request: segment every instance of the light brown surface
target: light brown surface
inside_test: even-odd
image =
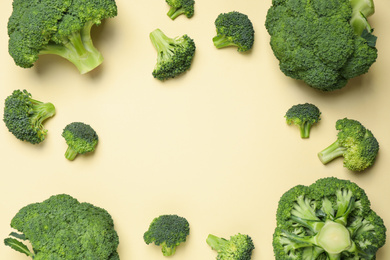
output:
[[[205,242],[209,233],[226,237],[239,232],[249,234],[253,239],[256,247],[252,260],[273,260],[272,236],[275,225],[275,213],[280,196],[291,187],[300,184],[309,185],[318,178],[333,176],[354,181],[367,191],[374,209],[390,227],[389,151],[390,147],[389,127],[390,95],[389,81],[390,51],[389,17],[390,1],[376,0],[376,13],[370,20],[378,37],[379,56],[369,73],[353,80],[343,90],[331,93],[322,93],[282,75],[269,45],[269,36],[264,28],[265,15],[272,1],[197,0],[195,8],[195,17],[188,19],[182,16],[172,22],[166,15],[168,8],[164,0],[130,1],[118,1],[119,15],[95,30],[95,42],[105,59],[102,66],[89,74],[80,75],[74,66],[61,58],[47,56],[40,58],[33,69],[23,69],[16,66],[8,53],[7,21],[11,11],[11,0],[0,1],[0,75],[1,81],[0,100],[4,100],[14,89],[28,89],[36,99],[53,102],[58,110],[56,116],[44,123],[49,132],[45,142],[35,146],[18,140],[9,133],[4,124],[0,124],[1,163],[0,206],[0,241],[11,232],[9,222],[20,208],[30,203],[42,201],[55,194],[65,193],[108,210],[114,219],[120,239],[119,253],[122,259],[152,260],[165,259],[157,246],[144,244],[142,237],[152,219],[161,214],[177,214],[187,218],[191,226],[191,233],[186,243],[180,246],[173,258],[190,260],[215,259],[216,255]],[[343,167],[341,158],[324,167],[317,158],[317,153],[336,139],[335,125],[337,119],[345,117],[359,120],[373,132],[381,145],[376,164],[364,173],[355,174]],[[149,32],[160,27],[168,36],[190,35],[197,44],[196,54],[190,71],[182,76],[162,83],[151,76],[156,59],[156,53],[149,39]],[[215,34],[214,20],[219,13],[235,10],[247,14],[252,21],[256,32],[253,50],[246,54],[240,54],[233,48],[217,50],[210,41]],[[61,135],[62,129],[71,121],[82,121],[94,127],[101,139],[95,154],[77,157],[72,163],[63,157],[67,146]],[[322,110],[322,121],[312,129],[310,140],[300,140],[298,128],[285,124],[284,114],[291,105],[310,101]],[[0,259],[16,260],[28,258],[0,243]],[[390,248],[388,244],[376,255],[378,260],[390,260]]]

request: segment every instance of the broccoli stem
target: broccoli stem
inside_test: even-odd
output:
[[[31,124],[32,122],[34,128],[37,128],[41,130],[37,132],[39,136],[40,138],[41,136],[42,135],[46,135],[47,131],[45,128],[44,130],[43,121],[55,115],[56,112],[55,107],[52,103],[44,103],[40,101],[31,98],[29,99],[32,104],[32,110],[30,113],[32,114],[31,119]]]
[[[176,250],[176,246],[167,246],[165,242],[161,244],[162,255],[163,254],[165,256],[170,256],[174,254],[175,254]]]
[[[340,253],[349,249],[352,245],[350,234],[348,230],[344,225],[334,222],[330,220],[327,220],[324,226],[321,230],[316,237],[317,243],[320,246],[328,253],[330,259],[340,259]]]
[[[343,156],[345,151],[346,151],[346,148],[340,146],[340,145],[336,139],[336,141],[326,148],[317,154],[320,160],[323,164],[326,164],[338,157]]]
[[[310,134],[310,130],[312,125],[309,122],[305,121],[304,123],[300,125],[300,132],[301,138],[309,138]]]
[[[221,48],[231,46],[238,46],[235,44],[225,36],[219,35],[218,35],[214,37],[213,38],[212,40],[216,48]]]
[[[177,18],[179,16],[185,12],[184,8],[181,8],[171,7],[168,12],[167,15],[173,20]]]
[[[218,252],[224,248],[228,243],[229,241],[223,238],[221,238],[211,234],[209,234],[206,240],[206,243],[214,250]]]
[[[72,33],[72,34],[63,40],[63,44],[59,44],[53,43],[49,44],[42,49],[39,54],[53,54],[58,55],[70,61],[77,67],[81,74],[84,74],[92,70],[98,66],[103,62],[103,57],[99,51],[94,47],[93,42],[91,36],[91,29],[94,23],[90,21],[85,24],[85,25],[80,31]]]
[[[65,158],[72,161],[75,159],[78,154],[78,152],[71,147],[69,145],[65,153]]]
[[[173,49],[172,45],[176,44],[174,40],[175,39],[170,38],[163,33],[160,29],[156,29],[150,33],[150,38],[153,45],[157,51],[158,55],[158,59],[165,59],[165,55],[172,56],[173,56]]]
[[[352,16],[350,22],[353,28],[356,35],[361,36],[361,35],[365,28],[369,32],[373,31],[367,20],[367,17],[371,16],[375,11],[373,0],[350,0],[350,2],[352,9]]]

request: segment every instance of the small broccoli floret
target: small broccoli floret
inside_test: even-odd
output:
[[[291,125],[292,124],[299,126],[301,138],[310,138],[310,131],[312,126],[320,121],[320,117],[321,113],[317,106],[309,103],[305,103],[303,104],[298,104],[293,106],[286,112],[285,116],[287,124]]]
[[[176,19],[178,16],[184,14],[187,18],[191,18],[194,14],[194,7],[195,1],[193,0],[166,0],[167,4],[171,7],[170,8],[167,14],[172,20]]]
[[[172,38],[165,35],[159,28],[150,33],[150,37],[151,41],[157,52],[157,61],[152,74],[154,77],[162,81],[171,78],[173,78],[183,73],[189,69],[191,65],[195,52],[196,47],[194,42],[188,35],[184,35],[180,37]]]
[[[114,0],[105,0],[101,1],[93,0],[47,0],[35,1],[13,0],[13,11],[8,23],[9,47],[9,52],[17,65],[23,68],[31,68],[38,59],[40,55],[47,54],[53,54],[58,55],[72,62],[78,69],[81,73],[85,73],[93,69],[101,64],[103,60],[101,53],[94,47],[91,35],[91,30],[94,25],[99,25],[103,19],[117,16],[117,7]]]
[[[46,103],[33,99],[31,94],[26,90],[15,90],[11,95],[6,98],[5,102],[3,120],[9,131],[17,138],[23,141],[27,141],[33,144],[37,144],[43,141],[47,135],[47,131],[43,125],[43,121],[55,115],[56,111],[54,105],[51,103]]]
[[[170,256],[175,254],[177,248],[180,244],[185,242],[190,230],[188,221],[183,217],[175,215],[161,215],[158,217],[154,218],[149,227],[147,231],[145,232],[143,237],[146,244],[154,243],[156,245],[161,247],[162,252],[164,256]]]
[[[239,52],[245,52],[251,49],[253,45],[254,41],[254,29],[251,21],[247,15],[241,13],[236,11],[233,11],[228,13],[222,13],[216,18],[215,23],[217,35],[212,39],[214,44],[216,48],[223,48],[229,46],[235,46]]]
[[[373,31],[366,19],[374,13],[374,5],[372,0],[345,0],[329,1],[325,0],[307,1],[284,0],[282,1],[274,1],[268,11],[265,24],[267,30],[271,37],[270,44],[275,56],[278,60],[280,69],[285,75],[295,79],[302,80],[310,86],[323,91],[333,91],[343,88],[350,79],[366,73],[377,58],[377,50],[375,46],[376,37],[372,35]]]
[[[255,248],[252,240],[250,236],[238,233],[237,235],[231,236],[229,240],[210,234],[209,235],[206,240],[207,244],[214,250],[217,251],[218,254],[216,259],[221,260],[250,260],[252,253],[253,249]]]
[[[113,219],[106,210],[85,202],[81,203],[69,195],[63,194],[50,196],[50,198],[42,202],[30,204],[22,208],[14,217],[11,221],[11,227],[21,233],[12,232],[9,237],[4,240],[5,245],[9,246],[17,251],[25,254],[35,260],[52,259],[86,259],[119,260],[117,249],[119,243],[119,239],[114,227]],[[33,250],[31,252],[22,241],[29,241]]]
[[[367,129],[358,121],[345,118],[343,119],[339,119],[336,123],[336,129],[339,130],[336,141],[322,151],[318,153],[318,157],[323,164],[326,164],[338,157],[344,157],[344,166],[350,170],[355,171],[361,171],[373,165],[379,150],[379,143],[373,135],[371,131]]]
[[[386,228],[383,221],[370,207],[370,202],[364,190],[351,181],[329,177],[318,180],[310,186],[298,185],[284,193],[279,202],[276,217],[277,224],[273,237],[273,246],[276,260],[292,259],[301,260],[307,259],[314,260],[365,259],[375,259],[377,250],[385,244],[386,236]]]
[[[67,125],[63,130],[62,136],[65,138],[68,147],[65,153],[65,157],[69,160],[74,160],[78,154],[83,154],[89,152],[93,152],[96,148],[98,141],[98,136],[94,129],[91,126],[81,122],[74,122]]]

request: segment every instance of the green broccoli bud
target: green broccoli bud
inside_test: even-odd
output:
[[[245,52],[249,50],[253,47],[254,39],[254,29],[251,21],[247,15],[241,13],[236,11],[231,11],[233,12],[219,14],[215,21],[216,31],[217,34],[212,40],[216,48],[218,49],[230,46],[235,46],[239,52]]]
[[[175,215],[162,215],[153,219],[143,237],[146,244],[153,243],[158,246],[161,246],[161,250],[164,256],[170,256],[175,254],[177,248],[180,244],[185,242],[190,230],[188,221],[183,217]]]
[[[298,104],[293,106],[286,112],[285,116],[287,124],[291,125],[292,124],[299,126],[301,138],[310,138],[310,131],[312,126],[320,121],[320,117],[321,113],[317,106],[309,103],[305,103],[303,104]]]
[[[193,0],[166,0],[166,2],[170,7],[170,8],[167,14],[172,20],[174,20],[179,16],[183,14],[188,18],[191,18],[194,14],[194,7],[195,1]]]
[[[251,260],[252,252],[255,248],[251,237],[250,236],[238,233],[237,235],[231,236],[229,240],[224,238],[218,237],[211,234],[207,237],[206,242],[210,247],[218,253],[217,258],[219,260]]]
[[[172,38],[165,35],[160,29],[156,29],[150,33],[150,39],[157,52],[157,60],[156,64],[152,73],[153,77],[158,79],[162,81],[171,78],[173,78],[183,73],[189,69],[191,65],[195,52],[196,47],[194,42],[188,35],[184,35],[180,37]]]
[[[91,126],[81,122],[74,122],[67,125],[63,130],[62,135],[66,141],[68,147],[65,153],[65,158],[71,161],[75,159],[78,154],[83,154],[95,151],[98,141],[98,136],[94,129]]]
[[[33,99],[31,94],[26,90],[15,90],[11,95],[6,98],[4,108],[3,120],[7,128],[14,136],[20,140],[29,142],[36,145],[44,140],[47,134],[47,130],[43,127],[43,122],[47,119],[54,116],[56,112],[54,105],[51,103],[46,103]]]

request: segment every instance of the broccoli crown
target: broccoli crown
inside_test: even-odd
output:
[[[336,125],[336,129],[339,130],[336,141],[317,154],[322,163],[326,164],[338,157],[342,156],[344,159],[344,166],[348,169],[354,171],[361,171],[373,165],[377,156],[379,149],[379,143],[370,130],[366,129],[361,123],[355,120],[345,118],[337,120]]]
[[[190,230],[188,221],[183,217],[172,214],[173,215],[161,215],[153,219],[147,231],[145,232],[143,237],[146,244],[154,243],[156,245],[161,246],[161,249],[164,256],[170,256],[175,254],[177,246],[184,242],[185,242]]]
[[[219,14],[215,21],[216,31],[217,35],[212,39],[214,44],[217,49],[229,46],[236,46],[239,52],[244,52],[249,50],[252,48],[254,41],[254,29],[251,21],[247,15],[241,13],[236,11],[231,12]]]
[[[102,20],[117,15],[117,7],[114,0],[47,0],[35,1],[13,0],[13,11],[8,22],[9,48],[9,52],[17,65],[23,68],[31,68],[41,54],[56,54],[70,61],[78,68],[81,73],[86,73],[99,65],[103,60],[102,55],[93,45],[90,33],[92,26],[100,24]]]
[[[317,106],[313,104],[307,103],[303,103],[305,104],[298,104],[293,106],[286,112],[285,116],[287,124],[291,125],[292,124],[299,126],[300,130],[301,138],[309,138],[311,126],[319,121],[320,121],[320,117],[321,113]]]
[[[375,46],[375,40],[372,40],[372,29],[369,25],[366,18],[374,13],[374,8],[372,0],[339,0],[319,1],[274,0],[268,11],[265,24],[267,30],[271,37],[270,44],[275,56],[279,61],[280,70],[286,75],[295,79],[302,80],[312,87],[324,91],[333,91],[344,87],[350,79],[366,73],[377,58],[377,50]]]
[[[218,253],[217,258],[215,259],[222,260],[250,260],[251,258],[252,252],[255,247],[252,240],[250,236],[238,233],[237,235],[231,236],[229,240],[211,234],[207,237],[206,241],[209,246]]]
[[[167,4],[171,7],[170,8],[167,14],[172,20],[176,19],[178,16],[184,14],[187,18],[191,18],[194,14],[194,7],[195,1],[193,0],[166,0]]]
[[[69,195],[63,194],[58,195],[54,195],[45,201],[28,205],[22,208],[14,217],[11,222],[11,227],[22,233],[11,233],[12,237],[6,238],[5,243],[15,249],[19,248],[24,243],[19,240],[29,240],[32,246],[33,252],[26,251],[22,252],[30,256],[35,260],[52,259],[86,259],[93,260],[98,259],[113,260],[120,259],[116,251],[119,243],[119,239],[114,227],[113,220],[108,212],[104,209],[95,206],[89,203],[81,203]],[[26,244],[23,248],[28,251]]]
[[[187,35],[179,36],[181,37],[171,38],[165,35],[159,28],[150,33],[150,38],[153,45],[156,49],[157,53],[157,61],[152,74],[154,77],[162,81],[171,78],[173,78],[183,73],[189,69],[191,65],[195,52],[196,47],[194,41]]]
[[[10,132],[17,138],[23,141],[27,141],[33,144],[37,144],[43,141],[47,135],[47,131],[43,125],[43,121],[55,115],[56,112],[53,103],[46,103],[33,99],[31,94],[26,90],[14,90],[12,94],[5,99],[3,121]]]
[[[63,130],[62,136],[64,137],[68,146],[67,150],[65,154],[65,157],[70,160],[74,160],[78,154],[83,154],[89,152],[93,152],[96,148],[98,141],[98,136],[94,129],[90,125],[80,122],[72,122],[66,126]]]
[[[299,185],[292,188],[282,195],[279,202],[276,217],[277,224],[273,237],[273,246],[276,260],[300,259],[327,259],[331,260],[342,259],[375,259],[376,251],[385,244],[386,236],[386,228],[383,221],[370,207],[370,202],[364,190],[351,181],[338,179],[334,177],[329,177],[318,180],[309,186]]]

